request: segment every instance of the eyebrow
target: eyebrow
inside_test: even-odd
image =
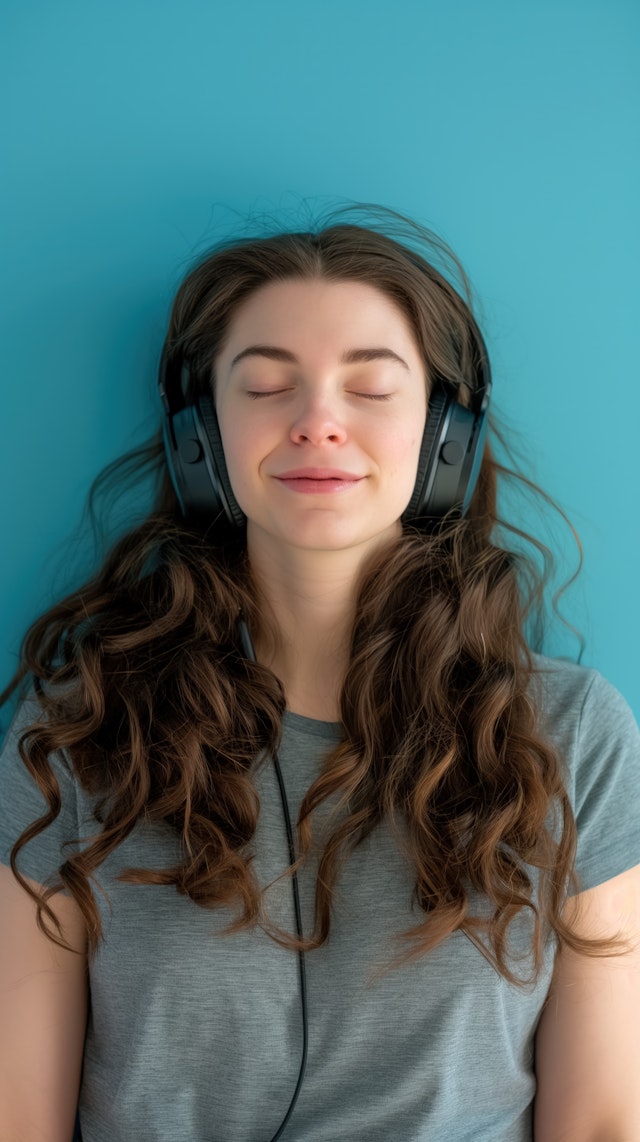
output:
[[[351,364],[382,359],[392,360],[397,362],[410,372],[407,362],[392,350],[386,347],[372,347],[370,348],[356,348],[345,351],[341,358],[341,364]],[[236,355],[231,362],[230,372],[241,359],[251,356],[261,356],[273,360],[294,364],[300,364],[299,360],[291,351],[274,346],[266,345],[254,345],[246,348]]]

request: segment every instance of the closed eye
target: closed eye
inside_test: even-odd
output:
[[[391,399],[393,394],[382,394],[360,393],[355,393],[354,395],[362,397],[369,400],[380,401],[386,401]]]
[[[247,396],[254,400],[257,400],[271,396],[278,396],[290,390],[287,389],[277,390],[255,391],[247,390]],[[374,401],[387,401],[391,399],[393,394],[354,393],[353,393],[352,395]]]
[[[256,400],[258,399],[281,394],[287,391],[289,391],[285,389],[281,390],[253,391],[247,391],[247,395],[252,399]]]

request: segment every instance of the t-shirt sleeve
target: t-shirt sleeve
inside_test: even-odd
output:
[[[621,694],[597,671],[589,671],[591,678],[582,703],[575,740],[573,764],[573,805],[577,823],[578,839],[576,866],[582,890],[594,887],[640,863],[640,734],[632,712]]]
[[[48,809],[46,799],[20,757],[18,745],[20,737],[26,728],[41,717],[41,710],[36,698],[28,698],[20,705],[9,729],[0,756],[0,863],[9,865],[12,847],[25,828],[44,815]],[[55,821],[22,848],[17,858],[19,872],[43,884],[56,880],[57,871],[74,847],[73,843],[79,836],[78,790],[72,773],[63,754],[52,754],[48,760],[58,781],[62,803],[61,810]],[[65,842],[70,842],[70,848],[65,848]]]

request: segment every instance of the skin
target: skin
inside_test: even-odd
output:
[[[428,379],[413,333],[402,312],[384,294],[366,283],[317,280],[272,283],[252,295],[236,313],[224,348],[215,361],[216,405],[228,470],[234,492],[247,517],[247,544],[252,567],[281,635],[280,644],[266,661],[283,682],[290,709],[305,716],[338,719],[338,696],[347,656],[345,637],[351,626],[355,586],[362,563],[375,549],[400,531],[399,521],[413,490],[426,415]],[[335,493],[305,494],[276,478],[284,473],[308,467],[346,471],[359,477],[358,482]],[[389,349],[405,362],[386,359],[343,363],[349,350]],[[234,364],[235,356],[253,346],[276,346],[295,357],[296,363],[251,354]]]
[[[628,947],[627,953],[611,958],[581,956],[566,949],[556,957],[553,983],[538,1027],[535,1058],[538,1089],[535,1103],[534,1142],[640,1142],[640,865],[624,873],[574,898],[567,906],[567,916],[580,934],[591,937],[621,935]]]
[[[78,904],[60,893],[49,902],[62,924],[64,936],[76,951],[62,950],[44,936],[37,927],[35,904],[19,885],[8,867],[0,865],[0,915],[2,919],[2,937],[0,941],[0,1142],[70,1142],[78,1097],[88,1002],[85,921]]]

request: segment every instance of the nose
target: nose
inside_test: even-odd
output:
[[[347,439],[347,430],[337,405],[326,396],[311,393],[305,395],[290,429],[290,439],[297,444],[308,443],[317,446],[326,443],[341,444]]]

